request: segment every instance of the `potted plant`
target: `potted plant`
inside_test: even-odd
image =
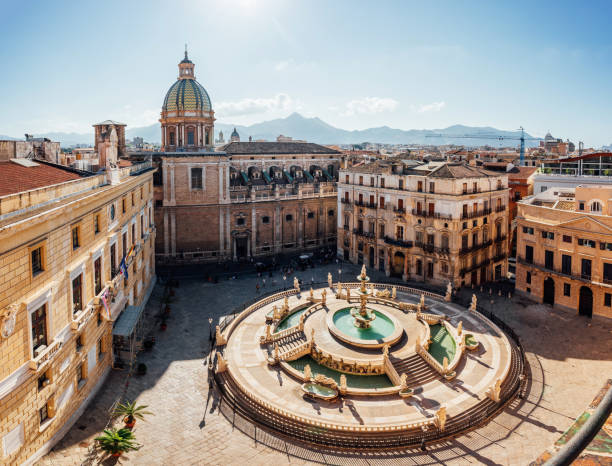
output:
[[[103,430],[103,434],[95,439],[102,450],[110,454],[114,457],[119,457],[122,453],[139,449],[141,447],[136,444],[134,435],[130,429],[123,428],[118,430],[113,428]]]
[[[125,427],[129,429],[133,428],[137,419],[144,419],[144,415],[152,415],[153,413],[146,411],[147,405],[136,405],[136,402],[131,402],[127,401],[127,402],[123,404],[119,404],[115,410],[114,415],[117,416],[123,416],[123,422],[125,423]]]

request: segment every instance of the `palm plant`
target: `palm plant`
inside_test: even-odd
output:
[[[147,405],[136,405],[136,402],[131,402],[127,401],[127,402],[123,404],[119,404],[116,408],[114,414],[117,416],[123,416],[123,419],[127,427],[132,427],[135,423],[136,419],[144,419],[144,415],[152,415],[152,412],[146,411]]]
[[[103,434],[95,439],[102,450],[109,453],[115,457],[119,457],[122,453],[139,449],[140,447],[135,441],[134,435],[130,429],[124,428],[118,430],[113,428],[103,430]]]

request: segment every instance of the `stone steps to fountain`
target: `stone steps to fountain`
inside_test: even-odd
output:
[[[400,360],[396,359],[392,359],[392,364],[400,377],[402,373],[406,373],[407,377],[407,383],[408,387],[419,386],[439,378],[439,374],[424,360],[418,355],[418,354],[414,354],[406,358]]]
[[[295,347],[302,344],[307,341],[306,337],[302,331],[297,333],[293,334],[281,339],[276,342],[278,344],[280,351],[286,351]]]

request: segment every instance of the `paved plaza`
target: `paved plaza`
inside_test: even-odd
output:
[[[412,450],[359,454],[341,452],[327,453],[293,444],[272,436],[237,419],[227,418],[219,413],[219,401],[208,385],[209,317],[217,319],[256,296],[256,283],[263,285],[262,279],[252,275],[213,284],[200,279],[183,279],[176,290],[167,331],[155,331],[156,341],[153,351],[141,353],[138,360],[148,365],[147,375],[128,378],[126,371],[112,371],[104,386],[81,417],[52,451],[38,465],[115,464],[115,460],[91,456],[93,440],[108,422],[110,408],[119,396],[147,405],[154,415],[136,423],[135,434],[143,448],[123,456],[117,464],[179,465],[202,464],[335,464],[478,464],[524,465],[535,460],[543,451],[551,446],[585,409],[612,373],[612,323],[593,322],[515,297],[511,299],[485,293],[479,297],[479,304],[491,309],[516,330],[526,350],[531,373],[524,399],[516,399],[498,416],[485,426],[442,444],[428,447],[426,452]],[[296,273],[304,282],[325,281],[329,270],[336,281],[338,268],[334,264]],[[262,293],[282,286],[282,276],[277,272],[262,288]],[[343,264],[342,280],[352,280],[360,267]],[[371,270],[371,281],[387,281],[384,275]],[[463,290],[467,297],[472,290]]]

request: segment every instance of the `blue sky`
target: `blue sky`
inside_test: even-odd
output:
[[[515,129],[522,125],[529,133],[542,136],[548,129],[556,136],[596,146],[612,143],[612,39],[609,33],[612,2],[509,2],[451,1],[413,2],[250,0],[178,1],[1,1],[0,20],[0,103],[0,134],[20,136],[25,132],[66,131],[88,132],[92,124],[108,118],[123,121],[134,127],[156,122],[165,93],[177,77],[177,65],[187,41],[190,57],[196,64],[196,76],[209,92],[219,122],[246,124],[281,117],[297,111],[349,130],[386,125],[399,128],[439,128],[459,124]]]

